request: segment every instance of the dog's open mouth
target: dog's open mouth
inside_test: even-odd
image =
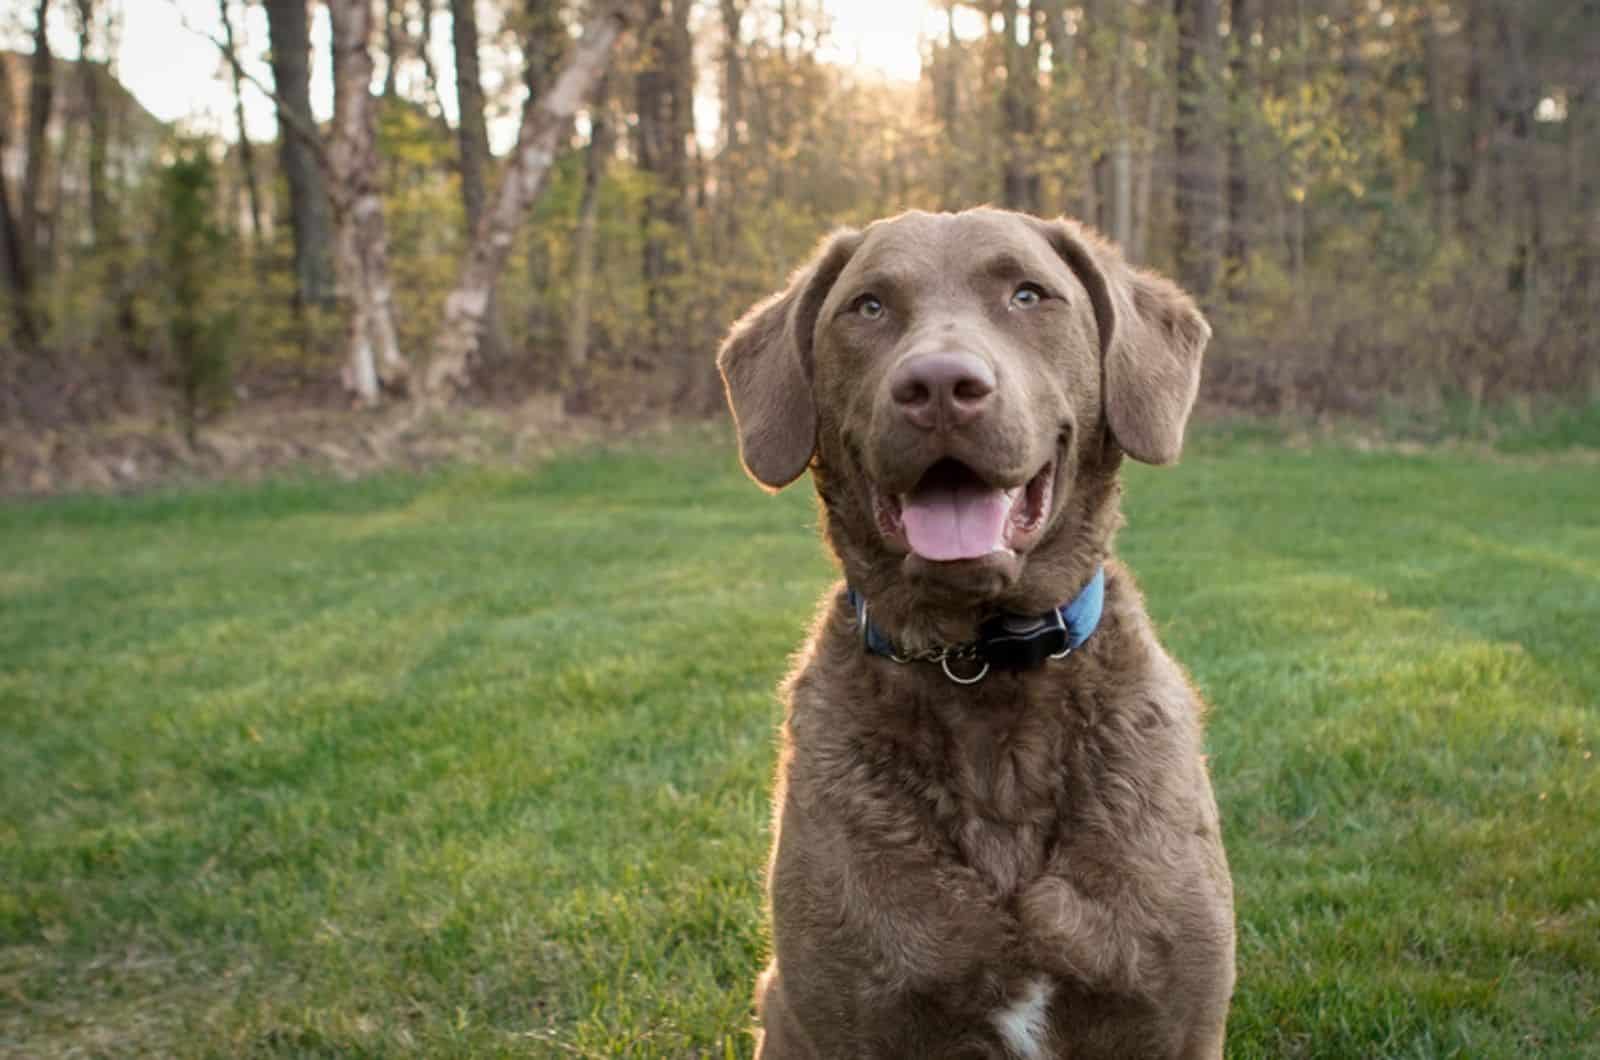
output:
[[[874,497],[876,520],[886,539],[925,559],[938,562],[978,559],[994,553],[1019,552],[1031,546],[1045,520],[1052,498],[1055,462],[1051,460],[1023,485],[1006,488],[990,484],[974,470],[957,460],[946,458],[933,463],[909,493]]]

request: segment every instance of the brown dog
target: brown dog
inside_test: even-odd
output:
[[[955,214],[912,213],[833,236],[783,291],[756,307],[735,327],[719,355],[747,471],[776,490],[811,468],[827,537],[848,581],[827,597],[788,689],[769,882],[775,956],[758,989],[765,1059],[1219,1057],[1234,978],[1232,890],[1201,746],[1202,701],[1156,639],[1131,576],[1111,559],[1123,454],[1158,465],[1177,459],[1210,329],[1190,300],[1167,280],[1128,267],[1115,249],[1074,224],[984,209]]]

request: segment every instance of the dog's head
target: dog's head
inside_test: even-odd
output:
[[[1071,221],[1046,221],[990,208],[952,214],[911,213],[833,235],[781,291],[750,310],[733,329],[719,355],[745,467],[758,482],[778,490],[811,466],[825,513],[826,532],[851,581],[879,606],[911,615],[995,608],[1036,611],[1056,606],[1103,555],[1115,522],[1115,474],[1122,452],[1149,463],[1172,463],[1179,454],[1210,328],[1188,297],[1168,280],[1128,267],[1117,250]]]

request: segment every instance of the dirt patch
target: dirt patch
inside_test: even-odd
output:
[[[136,492],[159,486],[218,480],[248,481],[284,474],[311,474],[353,478],[391,469],[418,470],[449,463],[529,463],[566,447],[642,426],[565,413],[558,396],[536,394],[513,406],[448,408],[424,414],[404,403],[371,412],[343,408],[305,407],[286,402],[247,403],[200,430],[192,448],[171,421],[130,413],[99,423],[0,425],[0,497],[24,497],[86,492]]]

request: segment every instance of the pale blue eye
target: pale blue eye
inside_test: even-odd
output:
[[[1034,284],[1028,283],[1018,287],[1011,297],[1011,305],[1016,308],[1029,309],[1036,307],[1041,303],[1044,297],[1043,291]]]

